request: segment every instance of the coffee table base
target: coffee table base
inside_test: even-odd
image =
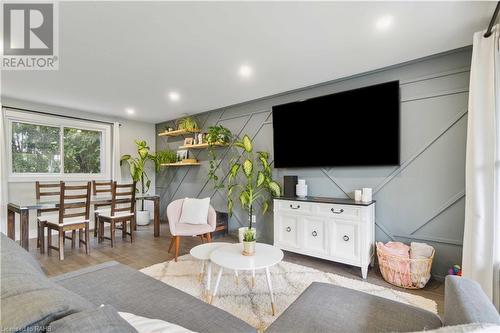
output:
[[[269,268],[270,267],[266,267],[265,270],[267,283],[271,301],[271,312],[274,317],[276,313],[275,308],[275,303],[272,285]],[[216,297],[219,286],[223,271],[224,270],[221,266],[218,272],[215,286],[213,292],[213,294],[208,296],[207,298],[208,304],[212,304],[214,298]],[[252,288],[256,287],[255,286],[255,270],[252,270]],[[238,271],[235,270],[236,279],[238,280]],[[209,265],[211,264],[210,262]],[[209,291],[209,286],[208,289]]]

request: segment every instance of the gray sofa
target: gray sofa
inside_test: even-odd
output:
[[[226,312],[165,284],[127,266],[114,262],[109,262],[62,275],[49,279],[43,272],[37,261],[27,252],[3,234],[0,234],[1,256],[1,317],[0,330],[4,332],[29,331],[38,332],[42,331],[61,332],[136,332],[117,314],[117,310],[151,318],[164,320],[196,332],[257,332],[250,325]],[[102,304],[108,305],[101,308]]]
[[[136,332],[116,312],[123,311],[150,318],[165,320],[197,332],[255,332],[254,328],[230,314],[117,262],[109,262],[58,276],[51,279],[47,278],[35,258],[1,233],[1,330],[11,332],[41,328],[55,332]],[[427,330],[447,325],[455,325],[475,322],[500,324],[500,316],[477,284],[464,278],[448,277],[446,281],[444,322],[437,316],[421,309],[349,289],[322,283],[313,283],[304,292],[266,331],[266,333],[361,332],[406,332]]]

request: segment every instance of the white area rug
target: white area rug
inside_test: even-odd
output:
[[[374,295],[422,308],[437,314],[437,304],[432,300],[419,296],[348,278],[335,274],[324,272],[304,266],[286,262],[282,262],[271,268],[272,283],[275,297],[276,311],[276,316],[272,317],[269,295],[264,271],[256,271],[256,285],[252,289],[250,272],[240,272],[239,284],[237,285],[233,271],[224,270],[217,295],[212,304],[243,320],[259,330],[265,329],[313,282],[323,282],[365,292]],[[140,271],[169,285],[203,300],[202,294],[204,287],[198,279],[201,263],[189,255],[185,255],[178,258],[178,262],[170,261],[147,267]],[[213,264],[212,291],[214,286],[218,267]]]

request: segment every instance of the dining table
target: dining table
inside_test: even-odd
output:
[[[16,239],[15,235],[16,213],[19,214],[20,228],[20,244],[24,249],[29,250],[29,215],[31,210],[59,208],[59,201],[54,201],[35,199],[24,202],[12,202],[8,203],[8,207],[7,236],[13,240]],[[135,199],[153,201],[154,205],[154,237],[160,237],[160,196],[152,194],[136,194]],[[95,195],[91,197],[91,205],[103,205],[107,204],[111,205],[112,198],[111,195]]]

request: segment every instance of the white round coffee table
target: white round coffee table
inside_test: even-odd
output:
[[[267,244],[257,243],[255,249],[255,255],[251,256],[246,256],[242,255],[243,247],[241,243],[220,246],[210,254],[210,261],[220,266],[212,296],[210,299],[210,304],[216,295],[219,285],[223,270],[224,269],[228,269],[238,271],[252,271],[253,280],[255,277],[255,270],[261,269],[265,269],[266,277],[271,300],[271,308],[273,316],[275,315],[274,297],[272,287],[269,268],[281,262],[283,258],[283,252],[279,249],[273,246]]]
[[[205,293],[208,299],[210,294],[210,290],[212,270],[212,266],[210,258],[211,253],[219,247],[228,245],[230,243],[218,242],[207,243],[203,244],[193,247],[190,251],[191,256],[201,261],[201,271],[199,277],[199,281],[202,282],[205,269],[205,263],[207,267],[206,274],[206,278]]]

